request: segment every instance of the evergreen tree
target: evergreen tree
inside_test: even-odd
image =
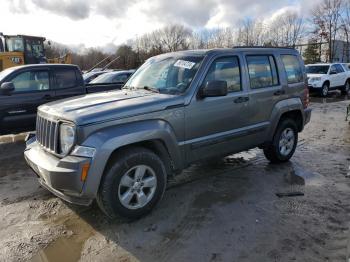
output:
[[[319,56],[318,45],[315,43],[309,42],[306,49],[305,50],[303,54],[304,60],[305,60],[305,64],[312,64],[318,62],[319,62]]]

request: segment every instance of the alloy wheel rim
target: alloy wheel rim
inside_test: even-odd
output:
[[[328,87],[326,84],[323,88],[323,94],[325,97],[328,93]]]
[[[146,165],[136,165],[125,172],[120,181],[118,191],[118,197],[121,204],[125,207],[129,209],[138,209],[143,207],[147,205],[152,199],[155,193],[157,185],[157,178],[154,170],[150,167]]]
[[[290,154],[294,147],[295,140],[295,136],[293,130],[290,128],[286,128],[281,134],[279,142],[279,148],[280,154],[284,156],[288,156]]]

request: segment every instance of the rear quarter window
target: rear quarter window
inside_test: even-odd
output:
[[[289,84],[298,83],[303,82],[303,72],[302,67],[297,56],[293,55],[281,55],[282,63],[283,63],[287,78],[288,85]]]
[[[75,69],[70,69],[67,68],[63,69],[57,69],[55,70],[56,82],[56,88],[59,89],[75,87],[77,84],[77,79],[75,71]]]

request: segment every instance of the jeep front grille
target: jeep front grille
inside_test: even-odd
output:
[[[58,123],[54,121],[46,119],[41,116],[37,115],[36,130],[36,135],[38,143],[51,152],[52,152],[56,153],[57,151],[58,129]]]

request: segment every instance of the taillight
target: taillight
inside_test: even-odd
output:
[[[305,109],[309,106],[310,102],[309,92],[308,85],[305,85],[304,93],[303,102],[304,109]]]

